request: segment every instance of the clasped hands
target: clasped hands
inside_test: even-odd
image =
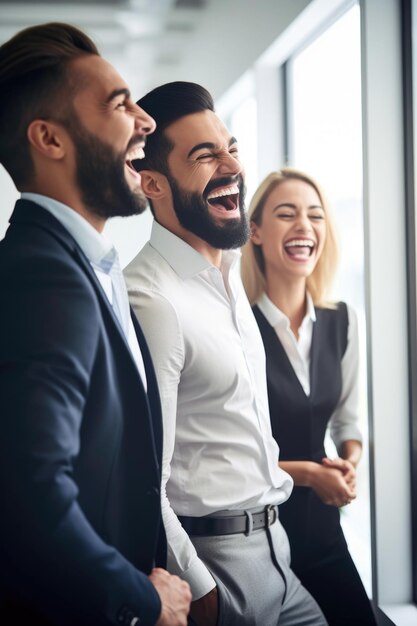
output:
[[[316,464],[310,480],[311,486],[323,502],[328,505],[339,507],[347,505],[356,498],[356,470],[353,464],[349,461],[341,458],[331,459],[324,457],[321,464]]]

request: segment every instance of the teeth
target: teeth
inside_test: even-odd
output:
[[[301,240],[293,240],[285,244],[285,247],[292,247],[296,246],[303,247],[314,247],[314,242],[310,240],[305,240],[299,239]]]
[[[223,188],[219,190],[215,190],[211,193],[209,194],[208,199],[211,199],[224,196],[237,194],[239,193],[239,189],[237,185],[234,185],[229,187]]]
[[[143,148],[141,146],[137,146],[128,152],[127,156],[127,160],[131,160],[130,161],[138,159],[143,159],[145,155]]]

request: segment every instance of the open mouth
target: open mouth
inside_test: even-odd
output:
[[[208,195],[207,199],[210,206],[223,213],[228,214],[239,211],[239,189],[238,185],[234,184],[225,187],[221,187],[214,190]]]
[[[143,159],[145,155],[144,150],[142,144],[138,144],[127,153],[125,163],[130,172],[134,174],[136,178],[141,176],[140,175],[134,166],[132,161]]]
[[[292,258],[296,260],[304,260],[308,259],[312,255],[315,248],[315,243],[310,239],[294,239],[289,241],[284,244],[284,248],[287,254]]]

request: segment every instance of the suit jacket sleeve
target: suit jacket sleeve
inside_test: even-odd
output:
[[[73,471],[73,464],[79,451],[83,412],[88,398],[89,383],[97,356],[99,325],[99,309],[93,288],[85,274],[73,265],[40,255],[30,262],[15,260],[12,273],[0,268],[1,283],[0,392],[1,404],[0,481],[2,550],[27,582],[35,601],[55,623],[65,623],[62,607],[69,601],[72,611],[94,624],[116,624],[123,605],[131,606],[143,624],[155,624],[161,611],[159,596],[147,576],[139,571],[96,533],[77,502],[78,490]]]

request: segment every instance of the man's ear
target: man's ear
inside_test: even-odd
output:
[[[169,184],[167,178],[162,174],[158,172],[151,170],[143,170],[139,172],[141,177],[141,186],[144,194],[151,200],[157,200],[165,196],[169,188]]]
[[[253,244],[257,245],[261,245],[262,243],[262,239],[260,229],[258,225],[253,221],[250,221],[250,237]]]
[[[56,160],[61,159],[65,154],[64,130],[60,126],[51,121],[37,119],[32,121],[29,125],[27,131],[28,140],[33,149],[45,157]]]

